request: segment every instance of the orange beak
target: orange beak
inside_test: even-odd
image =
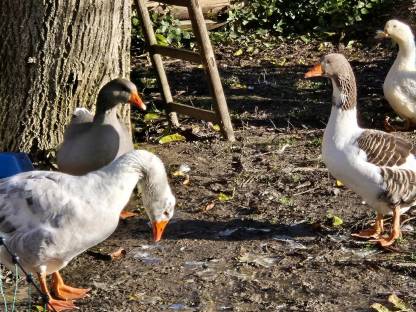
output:
[[[307,78],[322,76],[323,74],[322,68],[321,65],[322,64],[318,64],[313,67],[306,73],[305,73],[304,77]]]
[[[146,110],[146,106],[141,99],[136,91],[133,91],[128,101],[129,103],[133,104],[139,108],[143,110]]]
[[[165,228],[168,222],[169,221],[154,221],[152,225],[153,234],[153,238],[155,242],[156,242],[160,241]]]

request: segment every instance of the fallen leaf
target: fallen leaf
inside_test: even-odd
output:
[[[212,202],[208,204],[208,205],[202,210],[206,212],[214,208],[215,204],[216,203]]]
[[[188,185],[190,181],[189,175],[187,174],[185,174],[185,178],[183,182],[181,183],[184,185]]]
[[[218,196],[218,200],[222,202],[228,201],[232,199],[233,198],[223,193],[220,193]]]
[[[236,56],[241,56],[243,53],[243,51],[244,50],[240,49],[236,51],[236,53],[235,51],[233,55]]]
[[[341,226],[343,224],[343,220],[340,217],[336,216],[332,216],[332,226],[335,227]]]
[[[125,249],[121,247],[119,249],[111,253],[110,252],[111,260],[115,261],[114,260],[122,259],[121,258],[125,257],[127,253]]]
[[[164,136],[159,139],[159,143],[162,144],[170,143],[172,142],[185,141],[186,139],[185,137],[178,133],[174,133],[176,134],[172,134]]]
[[[388,308],[379,303],[375,303],[371,305],[371,309],[372,308],[378,312],[391,312]]]
[[[160,115],[159,114],[150,112],[151,113],[146,113],[143,118],[145,122],[146,121],[156,120],[160,118]]]
[[[221,129],[219,125],[217,124],[213,125],[212,126],[211,128],[213,128],[211,129],[217,132],[219,132]]]
[[[335,183],[337,187],[343,187],[344,185],[340,180],[336,180],[336,183]]]
[[[407,306],[402,299],[400,299],[397,295],[393,294],[392,294],[388,297],[388,301],[394,305],[395,307],[396,308],[400,310],[400,312],[410,312],[413,311],[409,308]]]
[[[119,259],[125,256],[127,252],[122,248],[120,247],[119,249],[113,252],[109,253],[103,253],[90,250],[87,251],[87,255],[88,254],[99,260],[112,261]]]

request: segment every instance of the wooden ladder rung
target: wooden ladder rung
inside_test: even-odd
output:
[[[184,60],[200,64],[202,64],[202,60],[199,54],[192,51],[165,46],[154,44],[149,47],[149,52],[153,54],[159,54],[161,55],[170,57]]]
[[[189,6],[189,0],[157,0],[157,2],[164,3],[164,4],[180,6],[187,7]]]
[[[178,112],[176,113],[187,115],[196,119],[214,122],[215,123],[219,122],[219,118],[218,118],[216,113],[213,111],[197,108],[195,107],[177,103],[170,102],[172,103],[167,103],[168,108],[173,111]]]

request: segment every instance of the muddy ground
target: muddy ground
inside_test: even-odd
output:
[[[208,123],[181,117],[182,127],[181,132],[188,140],[164,145],[156,143],[168,125],[164,117],[146,124],[135,121],[135,138],[140,147],[154,152],[162,158],[171,174],[183,163],[190,167],[189,184],[183,185],[185,177],[171,177],[171,183],[177,198],[177,211],[160,244],[153,244],[145,215],[121,222],[116,232],[94,251],[107,252],[122,247],[128,252],[125,258],[115,261],[104,261],[86,253],[74,259],[62,273],[69,284],[92,288],[91,297],[76,303],[84,311],[372,311],[370,306],[377,302],[387,305],[387,297],[394,292],[410,306],[416,307],[416,222],[412,219],[416,213],[411,211],[402,218],[408,220],[403,226],[404,235],[391,250],[384,250],[368,242],[353,240],[349,234],[371,225],[376,214],[352,192],[336,185],[320,158],[321,137],[330,111],[331,87],[326,79],[304,80],[303,75],[309,66],[317,62],[320,55],[333,51],[345,53],[352,63],[359,87],[359,112],[361,125],[381,129],[384,115],[395,116],[383,99],[382,83],[396,52],[389,44],[370,41],[352,43],[352,49],[341,45],[318,42],[305,43],[299,42],[283,43],[254,55],[246,53],[239,57],[234,56],[237,47],[218,47],[218,60],[237,139],[235,143],[226,143]],[[202,69],[180,61],[169,61],[166,66],[174,95],[178,101],[209,108],[211,104]],[[148,58],[135,54],[133,76],[136,82],[152,83]],[[149,85],[143,90],[150,107],[159,105],[158,92]],[[399,133],[414,141],[416,137],[414,133]],[[133,199],[128,209],[140,208]]]

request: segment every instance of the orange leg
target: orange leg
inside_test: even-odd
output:
[[[390,246],[391,245],[395,242],[395,240],[401,236],[400,223],[400,206],[395,206],[393,210],[393,220],[391,232],[389,237],[387,238],[381,238],[374,240],[374,242],[378,242],[382,247]]]
[[[84,298],[89,295],[86,293],[91,290],[89,289],[75,288],[65,285],[65,284],[59,272],[56,272],[52,273],[52,289],[54,294],[58,299],[67,300],[79,299]]]
[[[120,214],[120,218],[121,220],[125,220],[132,217],[138,216],[138,213],[131,212],[129,211],[123,210]]]
[[[373,238],[378,239],[383,232],[384,231],[383,216],[382,214],[378,213],[377,212],[377,217],[374,225],[372,228],[360,231],[359,233],[355,233],[351,234],[352,236],[362,238]]]
[[[48,298],[48,304],[47,306],[49,311],[56,311],[58,312],[72,310],[77,308],[73,303],[72,301],[59,300],[53,299],[48,289],[46,282],[46,274],[44,273],[37,273],[40,285],[42,291]]]

